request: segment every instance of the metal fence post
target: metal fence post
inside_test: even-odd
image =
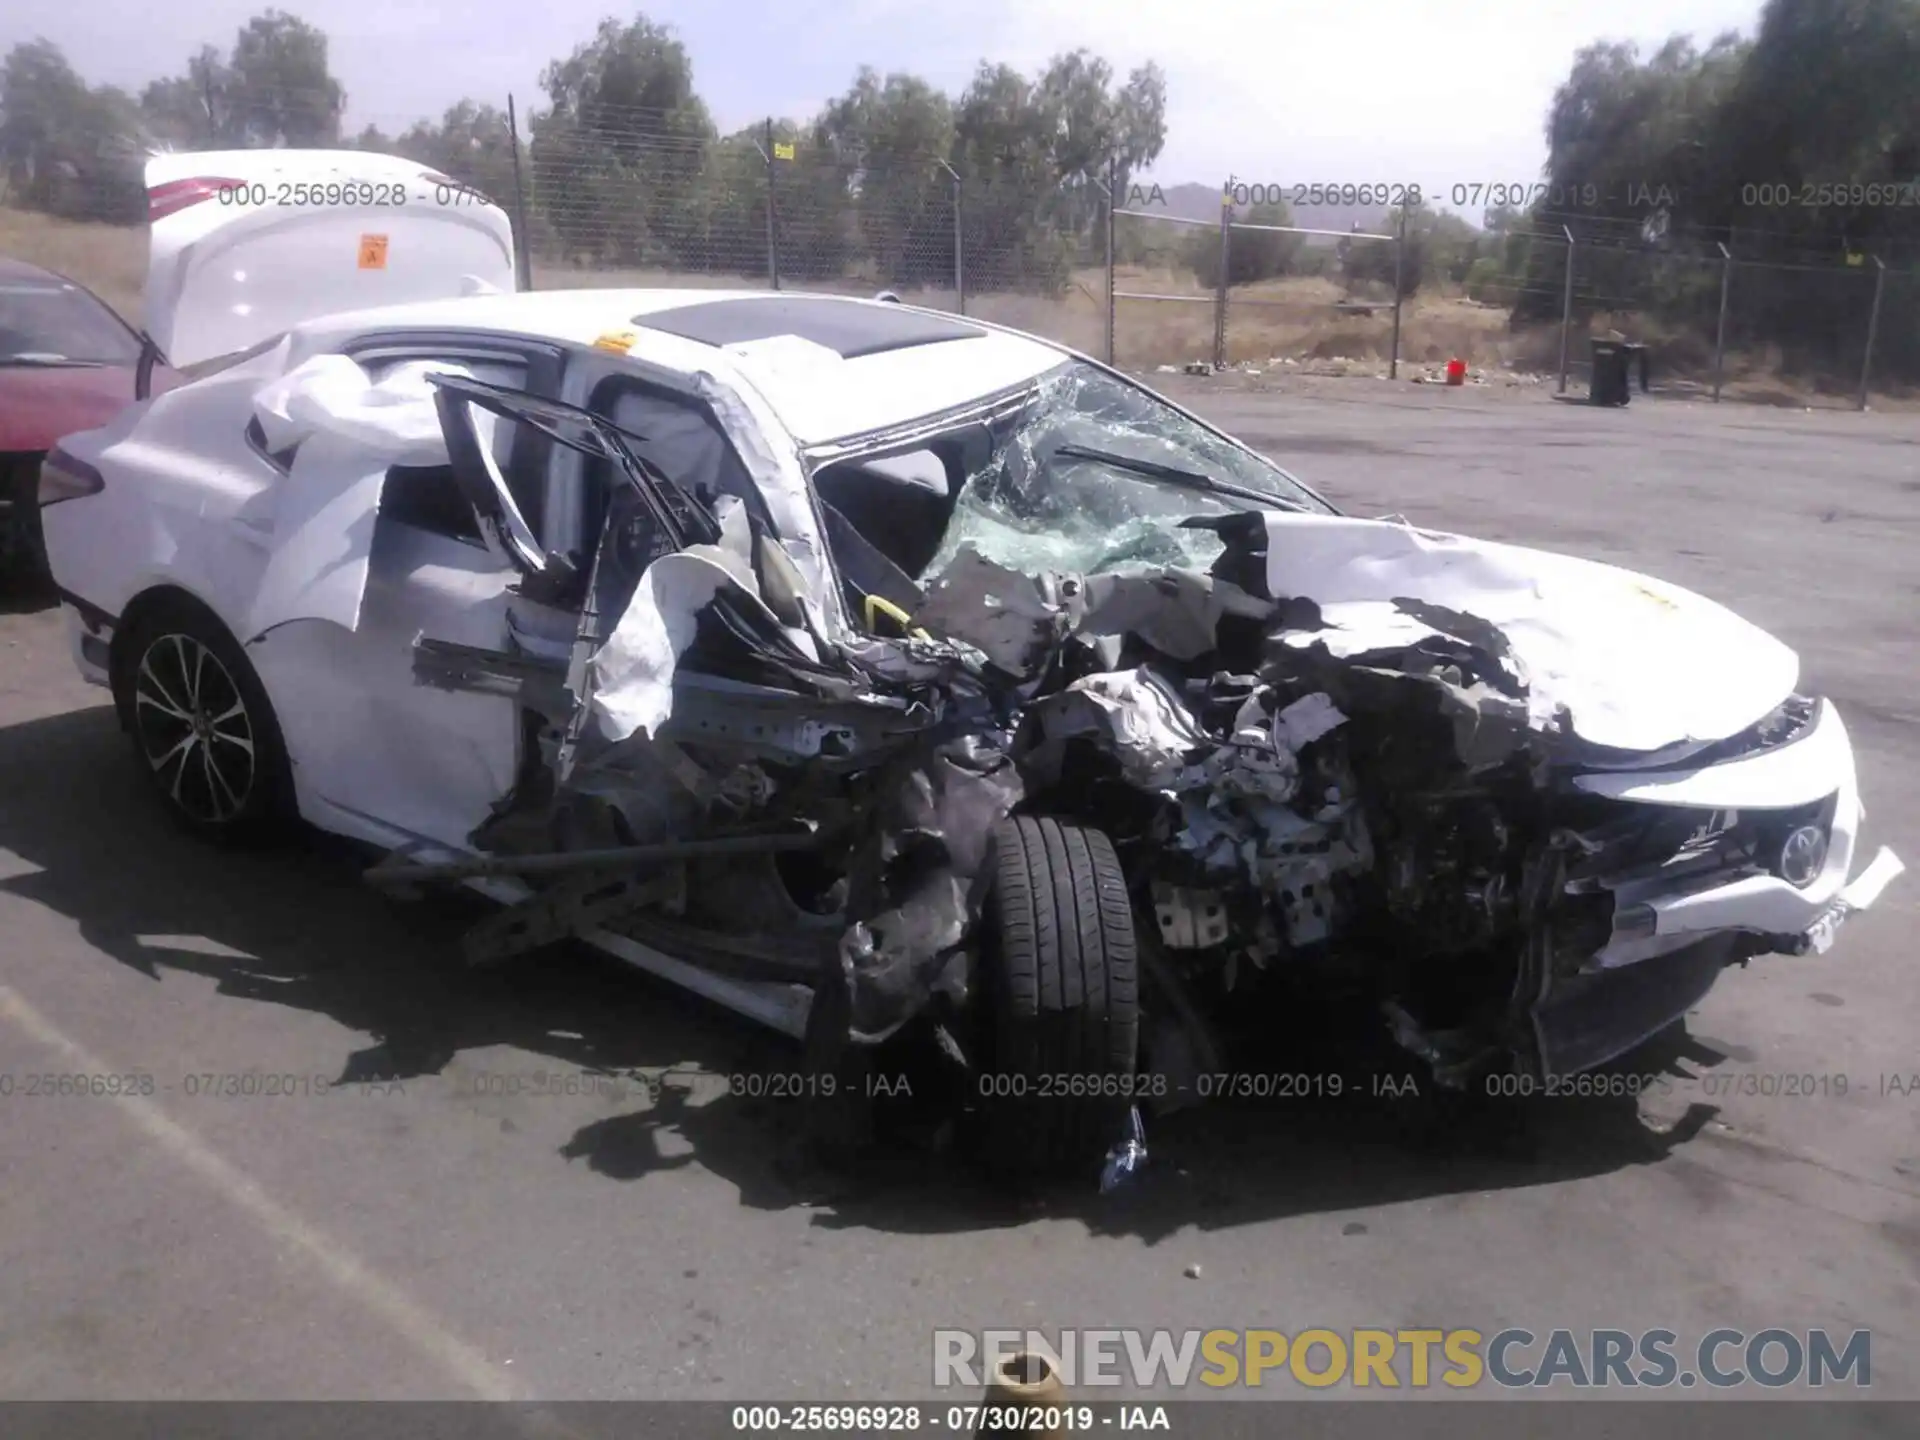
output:
[[[1232,212],[1232,178],[1223,186],[1220,224],[1219,269],[1217,277],[1215,304],[1215,327],[1213,365],[1216,370],[1224,368],[1228,279],[1230,256],[1230,228]]]
[[[531,264],[532,235],[529,228],[514,95],[508,93],[507,120],[512,151],[514,194],[514,226],[517,231],[516,266],[518,284],[522,291],[531,291],[533,287]]]
[[[765,199],[767,258],[770,287],[776,291],[781,289],[777,242],[776,193],[775,181],[776,169],[773,132],[773,121],[770,116],[764,123],[765,145],[762,150],[766,168],[765,180],[766,192]]]
[[[957,313],[964,315],[966,311],[966,297],[964,273],[964,256],[962,190],[961,178],[956,170],[944,159],[937,162],[951,177],[953,220],[953,258]]]
[[[1394,242],[1394,296],[1390,370],[1390,378],[1396,379],[1400,346],[1402,311],[1403,272],[1409,209],[1409,204],[1403,201],[1397,237]]]
[[[1724,372],[1724,354],[1726,329],[1729,310],[1729,299],[1731,268],[1731,252],[1724,243],[1718,243],[1723,259],[1723,268],[1713,369],[1713,402],[1718,403],[1720,399]]]
[[[1563,225],[1562,230],[1567,246],[1563,295],[1563,309],[1559,356],[1558,393],[1565,394],[1567,387],[1569,355],[1568,350],[1572,313],[1575,254],[1576,249],[1574,237],[1569,227]]]
[[[1115,159],[1110,155],[1107,169],[1105,229],[1105,276],[1106,282],[1105,359],[1109,366],[1115,365],[1116,345],[1115,323],[1116,317],[1116,258],[1115,241],[1117,176]]]
[[[1876,268],[1876,278],[1859,386],[1858,409],[1864,412],[1868,407],[1868,388],[1873,352],[1877,336],[1886,267],[1883,261],[1876,254],[1873,258]]]

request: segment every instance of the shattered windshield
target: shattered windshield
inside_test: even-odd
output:
[[[1223,438],[1147,391],[1084,361],[1074,360],[1048,374],[994,445],[991,454],[967,476],[942,546],[929,570],[937,573],[968,543],[996,562],[1019,570],[1121,571],[1170,565],[1204,568],[1219,554],[1221,542],[1211,531],[1179,528],[1180,520],[1267,507],[1327,514],[1331,508],[1280,468]]]

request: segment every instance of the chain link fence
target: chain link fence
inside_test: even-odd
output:
[[[1218,267],[1226,277],[1220,287],[1216,364],[1265,367],[1297,360],[1336,370],[1384,366],[1390,379],[1398,376],[1404,299],[1403,248],[1399,235],[1350,227],[1345,231],[1244,220],[1224,206]]]
[[[1104,354],[1116,364],[1136,369],[1180,359],[1199,364],[1199,356],[1219,361],[1220,303],[1217,288],[1202,285],[1199,271],[1208,255],[1218,257],[1220,222],[1116,206],[1111,217],[1112,246],[1105,277],[1108,298]]]
[[[1774,245],[1770,257],[1748,256],[1708,236],[1674,238],[1649,222],[1602,222],[1585,217],[1579,234],[1571,224],[1509,236],[1508,267],[1484,292],[1510,302],[1515,351],[1537,366],[1552,360],[1559,390],[1580,389],[1590,382],[1592,341],[1628,340],[1647,345],[1651,359],[1649,387],[1654,393],[1820,408],[1867,408],[1871,392],[1905,395],[1920,376],[1920,270],[1892,268],[1882,257],[1862,252],[1808,257]]]
[[[504,111],[472,106],[470,133],[416,124],[396,138],[366,140],[480,188],[513,215],[526,285],[800,288],[866,295],[877,292],[1030,330],[1130,369],[1242,367],[1435,378],[1449,359],[1465,360],[1476,378],[1584,389],[1593,340],[1626,338],[1649,345],[1654,391],[1776,403],[1857,405],[1920,380],[1920,255],[1799,255],[1742,240],[1731,247],[1630,222],[1536,214],[1511,231],[1479,239],[1463,273],[1438,274],[1398,209],[1341,227],[1258,222],[1228,183],[1210,215],[1114,203],[1132,188],[1111,166],[1104,178],[1040,173],[1022,156],[848,154],[820,134],[766,121],[725,138],[675,128],[654,111],[520,114],[510,96]],[[71,211],[107,217],[98,205],[60,210],[19,194],[0,197],[0,249],[71,271],[137,317],[145,245],[134,229],[98,222],[43,235],[25,220]],[[100,178],[62,172],[46,180],[63,194],[87,183],[124,185],[137,156]]]

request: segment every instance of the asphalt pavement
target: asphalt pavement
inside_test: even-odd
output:
[[[1824,957],[1764,959],[1728,974],[1694,1017],[1667,1085],[1636,1101],[1553,1101],[1466,1119],[1408,1099],[1290,1100],[1178,1116],[1153,1131],[1150,1170],[1129,1194],[1069,1193],[1035,1208],[997,1200],[944,1155],[913,1153],[839,1188],[795,1180],[781,1161],[792,1110],[767,1094],[798,1057],[741,1022],[604,959],[569,953],[470,974],[452,947],[469,906],[384,900],[359,883],[360,855],[323,840],[274,854],[223,854],[179,838],[150,803],[103,695],[75,678],[55,611],[19,603],[0,620],[0,1084],[0,1396],[16,1398],[931,1398],[935,1327],[1458,1327],[1872,1330],[1875,1397],[1920,1397],[1920,988],[1915,982],[1920,880],[1909,874]],[[1651,572],[1726,602],[1799,648],[1809,682],[1841,706],[1859,753],[1870,835],[1920,863],[1920,420],[1648,401],[1605,412],[1524,396],[1356,381],[1270,393],[1239,382],[1179,379],[1168,386],[1353,510],[1569,551]]]

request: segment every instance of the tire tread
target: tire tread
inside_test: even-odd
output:
[[[992,1073],[1033,1082],[1044,1076],[1132,1076],[1138,1045],[1136,952],[1131,901],[1111,840],[1102,832],[1048,817],[1017,817],[998,826],[993,837],[992,893],[987,915],[992,1029]],[[1033,1177],[1095,1163],[1117,1132],[1130,1102],[1125,1096],[1035,1096],[988,1096],[988,1153],[997,1168]]]

